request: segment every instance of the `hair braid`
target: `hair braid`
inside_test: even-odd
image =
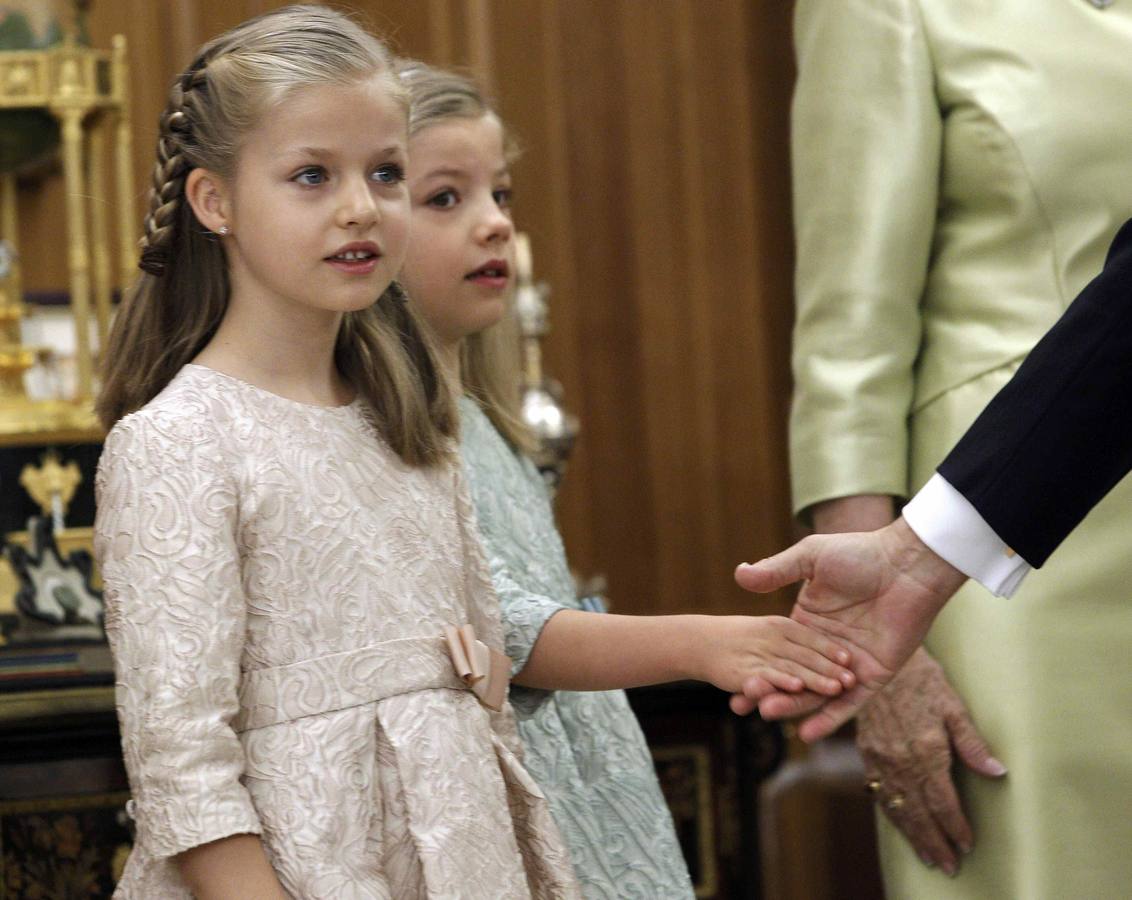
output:
[[[141,240],[139,268],[157,277],[164,274],[181,204],[184,199],[185,178],[194,166],[186,147],[192,147],[192,131],[198,100],[197,93],[207,85],[206,59],[202,54],[172,87],[167,105],[160,119],[156,156],[149,199],[149,211],[144,220],[144,234]]]

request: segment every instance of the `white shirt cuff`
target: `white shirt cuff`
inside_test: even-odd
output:
[[[974,579],[998,596],[1011,597],[1031,569],[1030,565],[1002,541],[969,501],[937,472],[903,509],[902,513],[909,526],[931,550],[969,577]]]

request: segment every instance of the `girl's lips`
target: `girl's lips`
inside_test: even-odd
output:
[[[373,272],[381,257],[376,255],[362,259],[350,260],[332,257],[325,259],[329,264],[339,271],[349,275],[367,275]]]
[[[506,261],[499,259],[492,259],[479,268],[469,273],[464,279],[483,287],[495,290],[505,289],[510,284],[510,267]]]
[[[324,259],[339,271],[348,275],[367,275],[373,272],[382,254],[378,245],[372,241],[353,241],[338,248],[334,253]]]
[[[501,290],[506,289],[510,282],[509,277],[504,275],[489,275],[481,273],[466,276],[466,280],[471,282],[479,286],[495,290]]]

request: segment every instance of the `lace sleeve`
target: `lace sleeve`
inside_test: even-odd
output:
[[[117,703],[125,762],[132,788],[138,840],[157,859],[236,833],[260,833],[258,818],[240,778],[244,767],[243,749],[229,723],[236,711],[246,614],[235,537],[238,498],[214,429],[148,417],[143,411],[120,422],[108,436],[99,465],[95,548],[105,587],[106,629],[115,660]]]
[[[512,676],[524,668],[535,643],[548,619],[566,606],[551,597],[525,588],[515,576],[510,562],[521,545],[520,535],[528,539],[545,531],[534,515],[532,499],[545,505],[544,487],[535,472],[526,473],[485,417],[469,405],[465,405],[464,432],[461,451],[467,493],[471,508],[469,515],[475,525],[490,582],[499,599],[503,628],[504,652],[512,659]],[[550,543],[558,541],[556,533],[548,533],[540,548],[544,554],[551,552]],[[538,486],[533,499],[531,478]]]
[[[504,560],[498,554],[490,553],[489,562],[492,584],[499,597],[503,621],[505,651],[512,661],[512,677],[516,675],[525,667],[542,630],[553,615],[566,607],[550,598],[533,593],[522,588],[511,575]]]

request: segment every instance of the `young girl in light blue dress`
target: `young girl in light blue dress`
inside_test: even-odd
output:
[[[503,611],[505,648],[513,663],[511,696],[525,750],[525,765],[547,795],[587,898],[690,898],[693,889],[646,743],[622,688],[693,678],[733,692],[751,675],[793,691],[805,687],[833,695],[852,680],[845,651],[782,617],[622,616],[582,611],[543,480],[523,451],[531,442],[515,415],[519,373],[505,364],[507,332],[494,328],[505,316],[514,273],[514,242],[510,210],[509,146],[503,123],[469,80],[417,63],[403,62],[399,71],[411,104],[408,178],[412,208],[412,237],[401,279],[414,303],[435,331],[449,373],[461,385],[461,450],[480,530]]]

